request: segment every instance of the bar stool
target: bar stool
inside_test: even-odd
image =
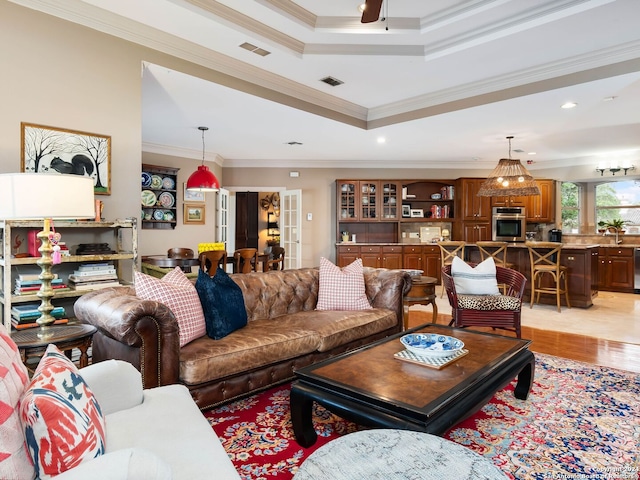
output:
[[[557,310],[561,313],[561,296],[565,295],[567,308],[571,308],[568,291],[568,267],[560,265],[562,243],[554,242],[540,242],[530,243],[526,243],[529,253],[531,268],[531,301],[530,308],[533,307],[534,301],[539,303],[540,294],[552,294],[556,295]],[[548,276],[552,277],[551,278],[552,285],[543,286],[543,279]]]
[[[506,268],[513,269],[514,265],[515,264],[507,262],[507,256],[508,244],[507,242],[493,241],[480,241],[476,242],[480,255],[482,261],[490,257],[494,259],[496,266],[500,266]],[[507,286],[503,284],[497,286],[505,293]]]
[[[441,254],[441,268],[452,264],[453,258],[457,256],[464,260],[464,255],[465,245],[466,245],[464,241],[442,241],[438,243]],[[443,284],[441,294],[441,299],[443,296],[445,291],[444,282]]]

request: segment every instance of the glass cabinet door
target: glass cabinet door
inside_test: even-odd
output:
[[[377,208],[377,193],[378,182],[360,182],[360,191],[361,195],[360,199],[361,213],[362,211],[361,220],[376,220],[378,211]]]
[[[394,220],[399,218],[399,213],[401,206],[401,186],[399,183],[391,182],[381,182],[382,215],[381,220]]]
[[[358,213],[356,199],[358,182],[341,182],[338,186],[339,217],[343,220],[352,220],[358,218]]]

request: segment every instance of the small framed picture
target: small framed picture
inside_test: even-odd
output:
[[[205,224],[205,205],[191,204],[185,203],[183,211],[183,224]]]
[[[424,217],[424,214],[423,209],[411,209],[410,212],[410,217],[413,218],[417,218]]]
[[[410,217],[411,215],[411,206],[409,205],[404,205],[403,203],[402,208],[402,217]]]
[[[205,192],[192,191],[188,191],[186,187],[186,181],[183,184],[183,198],[184,202],[192,202],[196,203],[201,202],[205,203]]]

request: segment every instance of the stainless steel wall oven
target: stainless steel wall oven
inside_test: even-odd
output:
[[[493,207],[492,212],[492,241],[523,242],[526,240],[526,216],[524,207]]]

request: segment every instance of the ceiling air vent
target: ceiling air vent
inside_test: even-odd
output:
[[[343,84],[344,82],[333,77],[329,76],[326,77],[321,79],[321,81],[329,85],[334,87]]]
[[[246,42],[242,43],[244,44],[239,45],[239,47],[254,53],[263,57],[269,55],[271,52],[256,46],[250,43]]]
[[[520,149],[514,149],[513,151],[517,153],[524,153],[524,150]]]

